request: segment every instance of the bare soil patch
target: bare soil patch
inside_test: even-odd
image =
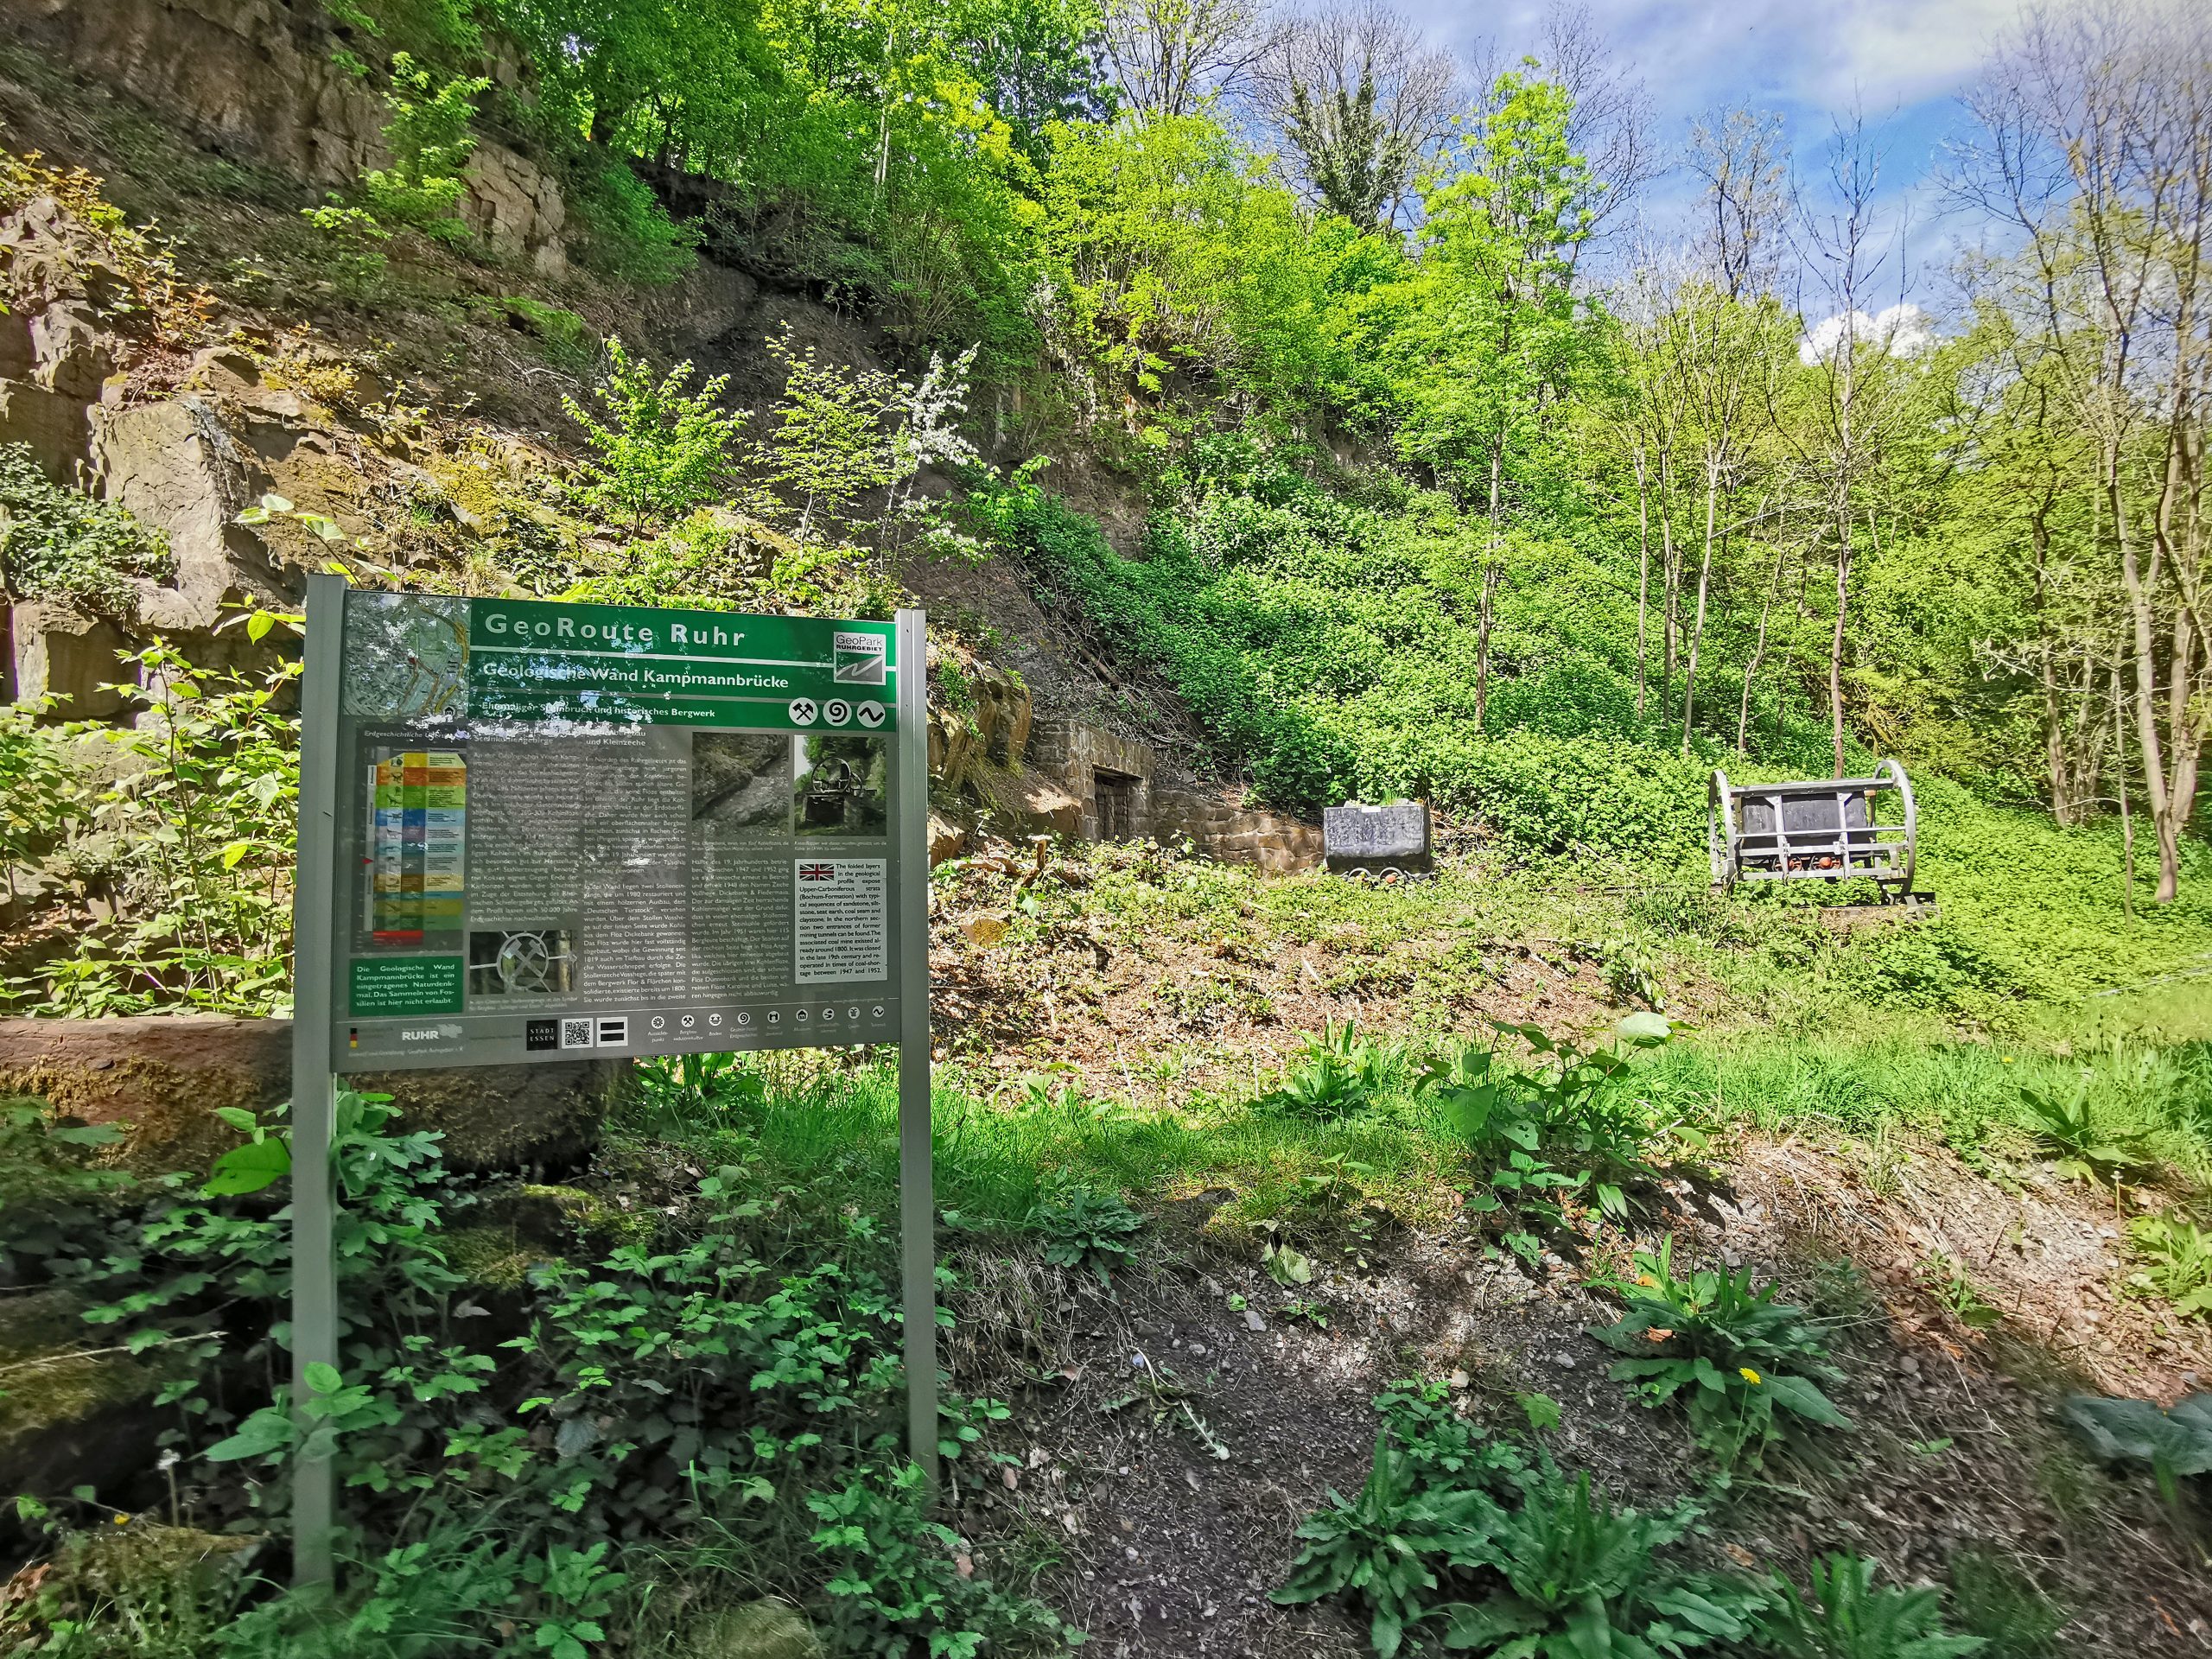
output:
[[[1027,1277],[1029,1339],[1016,1367],[993,1346],[988,1309],[1007,1305],[1003,1284],[971,1287],[980,1324],[955,1359],[957,1388],[1013,1393],[1020,1469],[961,1486],[958,1518],[970,1535],[1060,1554],[1046,1590],[1115,1659],[1216,1655],[1269,1659],[1366,1653],[1363,1624],[1331,1605],[1281,1609],[1268,1601],[1294,1554],[1294,1528],[1332,1488],[1350,1497],[1363,1478],[1377,1426],[1370,1398],[1399,1376],[1454,1377],[1462,1410],[1503,1427],[1523,1421],[1516,1395],[1542,1392],[1561,1408],[1554,1455],[1643,1505],[1663,1505],[1710,1480],[1678,1414],[1647,1411],[1605,1375],[1612,1356],[1585,1332],[1615,1317],[1608,1300],[1584,1287],[1595,1265],[1549,1258],[1539,1274],[1485,1252],[1473,1217],[1395,1235],[1294,1292],[1277,1286],[1237,1243],[1201,1228],[1218,1191],[1164,1217],[1153,1268],[1103,1294],[1086,1281]],[[1841,1160],[1800,1142],[1759,1141],[1742,1148],[1725,1188],[1672,1192],[1678,1256],[1749,1265],[1830,1316],[1852,1431],[1802,1433],[1726,1491],[1708,1491],[1705,1529],[1683,1546],[1709,1568],[1774,1567],[1800,1579],[1815,1554],[1845,1548],[1877,1557],[1895,1580],[1942,1580],[1972,1551],[1999,1561],[2064,1609],[2066,1652],[2198,1655],[2212,1647],[2212,1586],[2142,1476],[2097,1469],[2054,1415],[2063,1392],[2099,1387],[2171,1398],[2209,1358],[2202,1328],[2173,1331],[2143,1306],[2087,1293],[2118,1272],[2099,1198],[2068,1186],[2012,1194],[1937,1152],[1921,1154],[1894,1196],[1875,1197]],[[1993,1332],[1968,1331],[1932,1300],[1920,1265],[1934,1249],[1972,1262],[2006,1317]],[[1286,1310],[1294,1296],[1326,1308],[1325,1331]]]

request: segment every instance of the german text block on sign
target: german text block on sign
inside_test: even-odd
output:
[[[359,1071],[780,1046],[895,1040],[899,1033],[897,858],[891,835],[899,788],[897,631],[894,624],[356,591],[346,596],[339,805],[340,926],[334,1039],[340,1069]]]

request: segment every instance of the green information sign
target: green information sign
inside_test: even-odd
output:
[[[898,982],[899,868],[893,827],[904,801],[898,624],[363,591],[343,595],[337,951],[347,965],[332,1037],[340,1071],[897,1040],[904,988]]]
[[[305,1401],[339,1357],[329,1155],[335,1074],[817,1046],[899,1044],[902,1247],[912,1455],[934,1475],[937,1432],[927,965],[925,632],[923,616],[840,620],[348,589],[340,577],[310,582],[302,701],[295,1031],[295,1397]],[[327,1460],[302,1459],[296,1489],[296,1566],[303,1581],[329,1579],[335,1493]]]

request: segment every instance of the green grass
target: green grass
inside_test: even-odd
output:
[[[1047,1088],[1041,1078],[1034,1088],[982,1097],[943,1083],[933,1091],[935,1184],[939,1207],[978,1232],[1016,1229],[1056,1179],[1069,1179],[1158,1202],[1225,1186],[1238,1194],[1229,1221],[1266,1220],[1298,1204],[1311,1175],[1360,1165],[1344,1179],[1408,1217],[1433,1212],[1441,1187],[1465,1177],[1459,1149],[1426,1102],[1402,1091],[1387,1094],[1365,1114],[1334,1122],[1313,1122],[1262,1108],[1251,1100],[1197,1096],[1179,1105],[1157,1105]],[[880,1204],[898,1187],[897,1083],[888,1065],[822,1074],[792,1086],[758,1089],[737,1080],[762,1075],[748,1068],[658,1107],[643,1096],[625,1106],[613,1126],[618,1135],[681,1142],[699,1160],[739,1162],[758,1156],[816,1203]]]

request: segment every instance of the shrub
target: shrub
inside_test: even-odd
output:
[[[568,173],[569,208],[585,232],[581,251],[583,263],[603,274],[640,285],[658,285],[674,282],[694,266],[700,232],[695,223],[674,221],[654,192],[618,156],[587,152]]]
[[[659,378],[615,336],[607,340],[608,372],[592,396],[609,418],[604,423],[572,398],[563,396],[565,410],[582,427],[597,460],[585,463],[578,496],[586,504],[635,526],[669,520],[721,496],[731,477],[733,447],[747,417],[741,412],[722,410],[718,402],[729,380],[727,375],[714,377],[694,393],[684,391],[694,370],[686,361]]]
[[[139,709],[137,726],[105,734],[137,765],[100,794],[91,817],[102,848],[75,849],[109,892],[110,916],[78,933],[75,953],[45,963],[35,975],[7,982],[0,1001],[43,1003],[47,1012],[83,1016],[180,1007],[265,1015],[289,1003],[289,963],[298,768],[296,720],[283,712],[282,699],[298,664],[284,664],[256,685],[236,673],[204,671],[168,645],[158,643],[127,657],[139,680],[124,689]]]
[[[83,785],[76,766],[60,744],[37,723],[40,716],[51,711],[53,701],[0,705],[0,867],[10,898],[16,896],[15,876],[17,866],[30,866],[65,836],[83,813]]]
[[[129,623],[137,610],[137,581],[164,582],[175,575],[175,563],[164,533],[146,529],[125,509],[52,484],[25,443],[0,445],[0,585],[16,598],[52,600]]]
[[[383,136],[392,159],[391,168],[368,170],[362,177],[364,194],[373,211],[389,221],[413,226],[442,240],[456,240],[467,233],[455,212],[467,189],[462,170],[474,149],[474,99],[491,86],[485,77],[455,77],[440,83],[431,72],[404,51],[391,60],[391,86],[385,99],[391,116]]]

